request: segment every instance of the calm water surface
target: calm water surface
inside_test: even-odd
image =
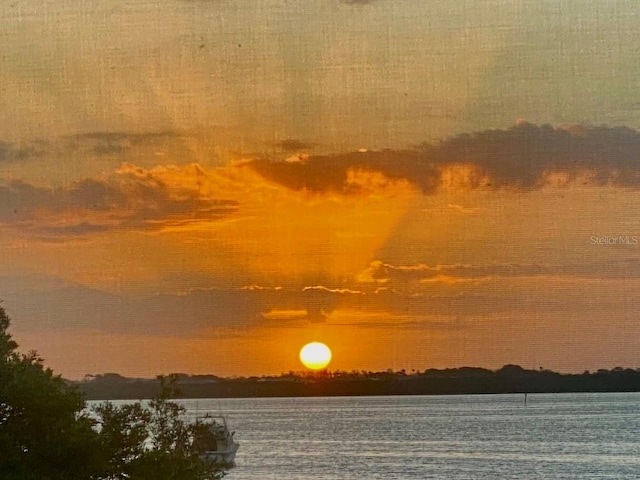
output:
[[[285,398],[204,400],[184,400],[190,413],[221,412],[225,414],[241,445],[236,459],[237,465],[226,478],[236,480],[451,479],[596,479],[640,479],[640,394],[537,394],[528,396],[528,405],[524,407],[522,395]]]

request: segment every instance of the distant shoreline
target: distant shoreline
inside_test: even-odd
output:
[[[366,372],[292,372],[278,376],[258,377],[223,378],[212,375],[196,375],[176,374],[182,398],[226,398],[279,397],[412,395],[498,394],[521,393],[576,393],[633,392],[640,391],[640,369],[634,369],[617,367],[611,370],[601,369],[595,372],[585,372],[581,374],[564,374],[546,370],[527,370],[515,365],[506,365],[498,370],[469,367],[408,373],[404,371]],[[154,397],[159,392],[159,381],[155,379],[133,379],[114,374],[102,374],[80,381],[70,383],[78,387],[86,396],[87,400],[134,400]]]

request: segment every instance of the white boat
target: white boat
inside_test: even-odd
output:
[[[226,419],[223,415],[207,415],[196,420],[201,426],[193,444],[200,453],[201,458],[213,462],[225,465],[235,465],[235,455],[239,448],[239,443],[233,438],[235,433],[229,431]]]

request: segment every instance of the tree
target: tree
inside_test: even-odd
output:
[[[128,404],[117,407],[111,403],[106,402],[94,408],[95,413],[99,416],[101,446],[108,460],[106,466],[100,478],[117,480],[128,478],[130,464],[135,461],[144,454],[144,443],[148,437],[147,426],[151,418],[150,413],[142,407],[141,403]]]
[[[34,352],[24,355],[16,351],[18,346],[8,332],[10,320],[4,309],[0,306],[0,480],[209,480],[221,478],[224,474],[222,466],[209,463],[200,457],[193,441],[202,428],[199,423],[192,424],[183,420],[184,408],[169,400],[176,393],[175,378],[161,379],[161,395],[145,406],[140,402],[118,406],[108,403],[101,404],[90,413],[80,392],[43,365],[43,360]]]
[[[224,474],[224,466],[205,461],[201,457],[195,441],[203,432],[204,426],[198,422],[190,423],[184,420],[185,408],[169,400],[178,394],[176,376],[158,377],[162,391],[158,397],[150,401],[148,407],[144,407],[140,402],[116,406],[110,402],[102,403],[94,409],[100,420],[102,444],[110,459],[108,473],[100,480],[148,480],[161,478],[165,480],[210,480],[222,478]]]
[[[11,322],[4,309],[0,306],[0,479],[9,480],[74,480],[92,477],[100,473],[104,460],[99,447],[99,437],[93,429],[93,421],[82,412],[85,404],[81,394],[66,384],[62,378],[43,366],[43,360],[34,352],[24,355],[16,353],[17,345],[7,330]]]

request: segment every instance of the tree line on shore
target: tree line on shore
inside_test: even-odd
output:
[[[212,375],[198,375],[174,374],[185,397],[190,398],[329,396],[473,394],[526,393],[609,392],[623,392],[640,391],[640,370],[619,367],[575,374],[560,373],[545,369],[525,369],[517,365],[506,365],[496,370],[473,367],[438,369],[429,369],[422,371],[350,371],[290,372],[275,376],[225,378]],[[134,399],[151,397],[159,386],[157,380],[127,378],[115,373],[89,376],[76,384],[90,399]]]

